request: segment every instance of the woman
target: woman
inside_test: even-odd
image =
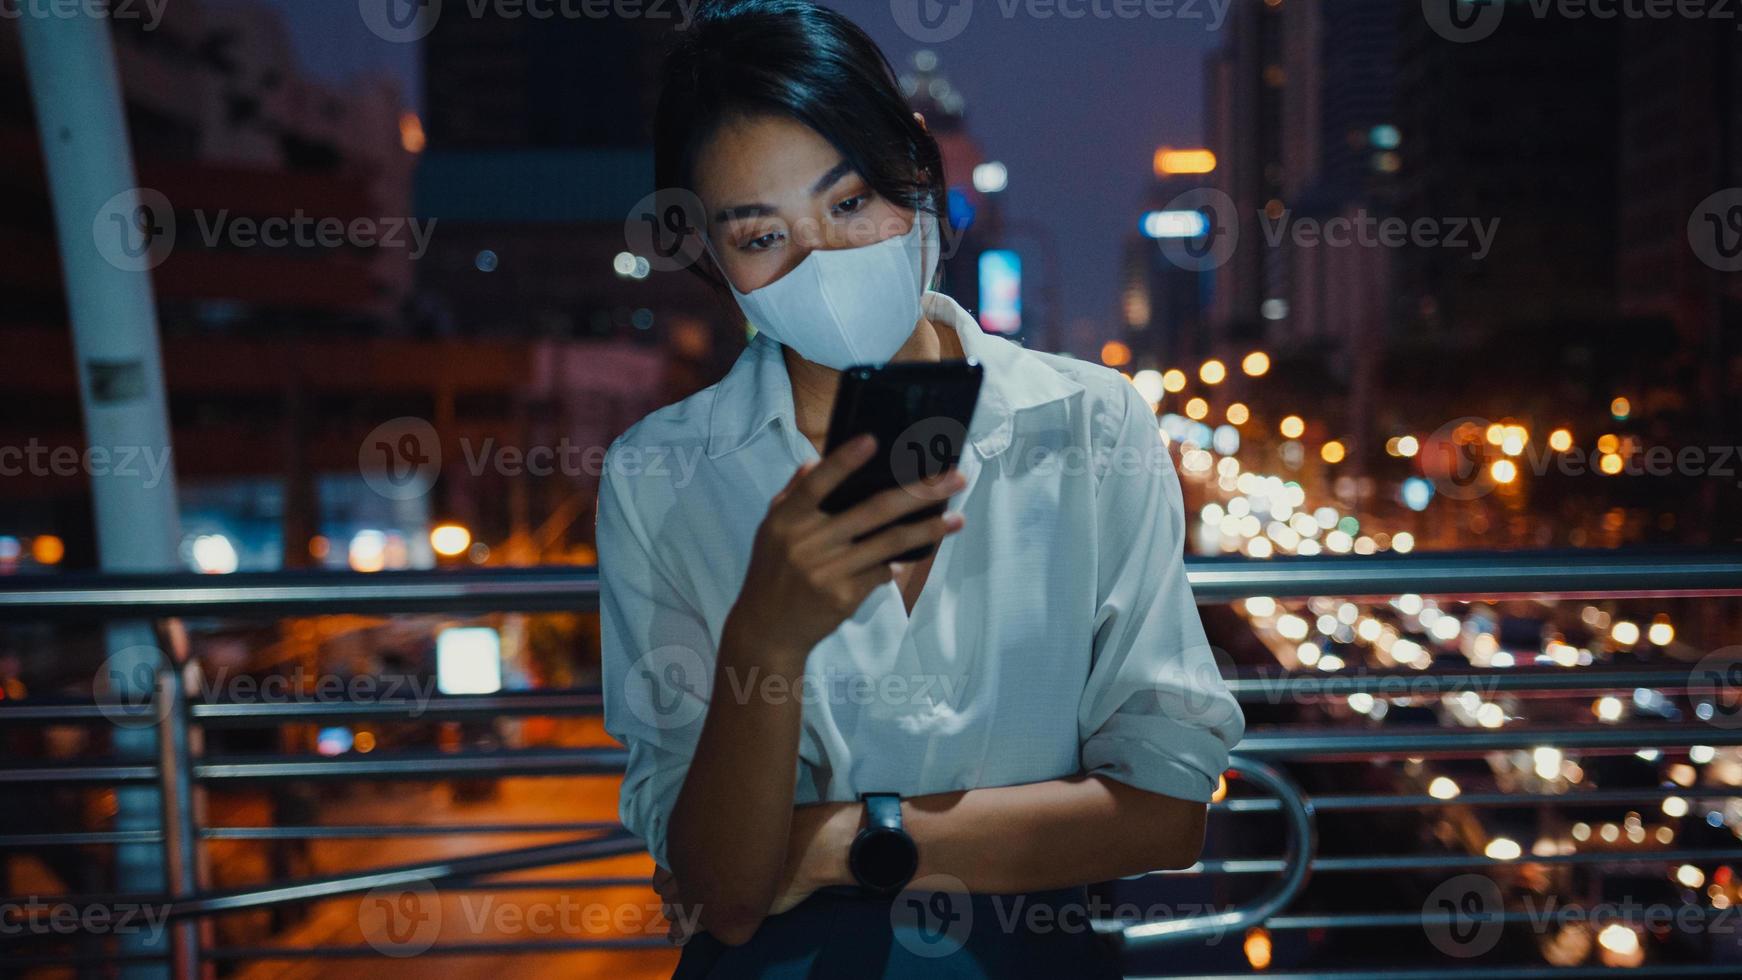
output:
[[[611,447],[597,513],[607,729],[630,749],[620,816],[649,845],[675,938],[688,940],[677,976],[1001,976],[1118,975],[1088,927],[1084,884],[1193,863],[1201,849],[1206,807],[1244,720],[1219,678],[1184,575],[1182,497],[1150,408],[1118,373],[990,337],[950,298],[926,290],[937,269],[944,176],[937,143],[904,101],[882,52],[843,16],[800,0],[730,0],[707,7],[668,59],[655,129],[658,186],[694,192],[706,247],[697,269],[730,293],[759,332],[722,382],[640,421]],[[854,442],[820,459],[839,370],[856,362],[977,358],[986,373],[959,467],[927,490],[897,489],[831,516],[817,502],[878,448]],[[940,496],[953,500],[946,515],[869,534]],[[903,564],[892,557],[935,544],[927,558]]]

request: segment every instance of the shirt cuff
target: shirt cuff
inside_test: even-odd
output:
[[[1099,733],[1085,742],[1082,749],[1082,767],[1088,775],[1103,776],[1145,791],[1194,802],[1209,803],[1228,764],[1228,750],[1221,737],[1210,731],[1182,726],[1160,719],[1149,718],[1139,725],[1119,725],[1116,718],[1108,727],[1140,727],[1151,731],[1140,734]]]

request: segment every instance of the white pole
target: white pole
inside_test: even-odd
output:
[[[21,19],[23,50],[45,157],[77,357],[86,432],[90,447],[129,448],[167,454],[170,445],[149,258],[160,245],[147,236],[172,232],[174,218],[139,197],[107,22],[99,17],[27,13]],[[141,476],[114,476],[110,464],[92,481],[100,559],[104,571],[153,572],[174,569],[179,532],[173,469],[154,481],[144,465]],[[147,249],[132,262],[128,252]]]
[[[53,204],[79,378],[100,566],[106,572],[155,572],[175,569],[180,528],[150,267],[172,240],[174,218],[158,195],[141,195],[136,183],[109,26],[89,5],[68,7],[30,5],[21,18],[21,38]],[[108,658],[97,680],[115,696],[137,704],[154,696],[149,684],[164,665],[149,621],[115,621],[107,629]],[[117,845],[117,891],[161,894],[168,889],[161,845]],[[166,832],[157,786],[120,786],[115,829]],[[113,733],[116,753],[123,762],[156,762],[156,733],[152,725],[118,725]],[[166,953],[167,936],[131,932],[118,938],[123,951]],[[124,978],[169,977],[168,964],[124,967]],[[164,463],[163,468],[118,465],[123,452]]]

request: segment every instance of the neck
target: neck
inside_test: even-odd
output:
[[[792,389],[796,422],[800,431],[821,453],[826,439],[829,418],[839,383],[840,371],[803,359],[789,347],[783,347],[782,351]],[[966,357],[959,337],[951,327],[936,324],[922,316],[909,338],[890,360],[893,362],[936,361]]]

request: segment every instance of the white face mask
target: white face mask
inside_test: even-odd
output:
[[[937,217],[918,211],[907,233],[866,246],[837,250],[815,250],[780,279],[747,294],[730,287],[741,308],[756,329],[792,349],[805,359],[837,370],[860,364],[880,364],[889,360],[911,336],[921,316],[921,298],[937,268],[940,250]]]

